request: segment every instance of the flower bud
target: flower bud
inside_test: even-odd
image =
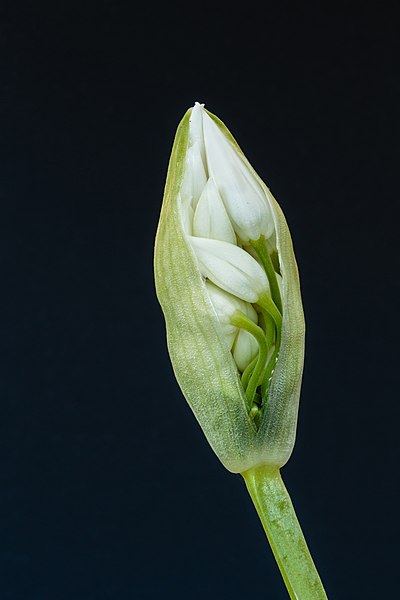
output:
[[[246,368],[257,355],[259,347],[255,338],[247,330],[240,329],[234,342],[233,355],[235,362],[241,372],[244,372]]]
[[[206,160],[204,140],[203,123],[204,104],[199,104],[197,101],[194,106],[191,110],[189,121],[189,147],[195,146],[196,144],[199,150],[203,165],[206,167]]]
[[[273,234],[274,224],[271,212],[267,202],[265,192],[251,173],[230,141],[222,132],[216,123],[202,110],[205,145],[205,149],[209,174],[213,177],[215,181],[235,230],[242,241],[258,240],[261,235],[268,238]]]
[[[210,177],[203,190],[197,205],[193,218],[193,226],[192,230],[194,236],[213,239],[227,242],[231,244],[236,244],[236,236],[231,223],[224,206],[213,179]]]
[[[239,310],[255,323],[257,323],[257,313],[251,305],[224,291],[212,283],[208,281],[206,283],[206,288],[213,306],[220,322],[227,342],[227,346],[231,349],[238,332],[237,326],[233,325],[231,320],[234,314]]]
[[[186,157],[186,167],[184,180],[182,186],[182,196],[191,200],[188,204],[194,208],[207,182],[207,177],[203,162],[201,157],[200,146],[197,141],[194,145],[189,148]]]
[[[243,472],[260,464],[279,468],[288,460],[294,444],[304,353],[304,322],[297,269],[288,227],[281,210],[270,192],[248,162],[230,133],[218,118],[197,104],[184,117],[177,131],[170,161],[155,247],[155,277],[157,294],[165,316],[170,357],[179,385],[212,447],[224,465],[232,472]],[[227,219],[239,238],[235,239]]]
[[[197,257],[202,275],[209,278],[213,283],[228,292],[247,302],[256,303],[262,293],[269,291],[269,284],[266,274],[256,260],[239,247],[218,240],[190,237],[190,243]]]

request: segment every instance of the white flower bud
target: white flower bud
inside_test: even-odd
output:
[[[214,179],[234,228],[239,237],[244,241],[257,240],[263,234],[267,239],[274,233],[274,223],[269,205],[265,194],[254,176],[250,171],[233,145],[223,133],[215,122],[202,109],[203,123],[203,128],[208,169],[209,173]]]
[[[181,193],[184,198],[190,198],[194,208],[207,182],[207,177],[200,152],[199,144],[196,143],[188,149],[186,159],[186,166],[185,173],[181,189]]]
[[[232,244],[222,241],[188,236],[189,240],[198,260],[201,273],[219,287],[247,302],[255,303],[263,292],[269,293],[269,284],[265,272],[255,259],[242,249]]]
[[[231,294],[226,292],[209,281],[206,281],[206,287],[212,304],[218,317],[220,323],[229,348],[231,349],[238,331],[237,326],[231,324],[231,318],[235,313],[236,311],[240,311],[255,323],[257,324],[258,318],[257,314],[253,307],[248,303],[241,300]]]
[[[204,143],[203,126],[203,122],[204,104],[196,103],[192,109],[190,118],[189,137],[189,145],[192,146],[197,144],[202,161],[205,168],[206,166],[206,160]]]
[[[193,220],[193,235],[199,237],[207,238],[224,241],[232,244],[236,244],[236,236],[229,218],[215,184],[214,180],[210,177],[201,195],[196,208]]]
[[[231,348],[235,339],[237,332],[237,327],[231,323],[231,317],[235,312],[236,310],[240,310],[239,305],[241,301],[230,294],[217,287],[212,283],[206,280],[206,287],[212,304],[222,328],[224,336],[225,336],[229,350]]]
[[[251,335],[247,330],[240,329],[234,343],[233,350],[232,350],[234,359],[240,371],[243,372],[249,364],[257,355],[259,347],[257,342],[253,335]]]

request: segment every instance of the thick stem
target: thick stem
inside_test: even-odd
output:
[[[326,594],[311,556],[298,521],[289,495],[284,485],[278,468],[264,466],[251,469],[242,473],[249,493],[253,501],[261,521],[288,591],[291,600],[327,600]]]

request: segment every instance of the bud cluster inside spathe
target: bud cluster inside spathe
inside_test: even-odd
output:
[[[189,135],[184,176],[179,195],[183,227],[197,260],[212,305],[219,322],[227,345],[231,352],[239,372],[248,403],[249,413],[256,423],[260,420],[262,409],[267,399],[269,383],[278,357],[281,336],[282,314],[281,290],[282,285],[276,241],[276,233],[270,201],[267,194],[232,141],[201,105],[196,103],[191,113]]]

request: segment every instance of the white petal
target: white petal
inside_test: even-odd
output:
[[[238,310],[242,310],[246,304],[231,294],[225,291],[209,281],[206,281],[206,288],[217,314],[221,319],[229,322],[232,315]]]
[[[206,166],[206,162],[204,142],[203,127],[203,117],[204,111],[203,109],[204,105],[196,102],[193,108],[189,121],[190,121],[189,136],[189,142],[191,146],[198,144],[198,146],[204,167]]]
[[[256,312],[250,304],[241,300],[218,287],[209,281],[206,281],[206,286],[210,299],[222,328],[222,329],[228,349],[232,349],[233,344],[238,333],[238,328],[231,324],[231,318],[236,311],[241,311],[257,324],[258,317]]]
[[[232,144],[222,132],[216,123],[203,110],[203,127],[209,176],[213,176],[234,228],[239,237],[244,241],[259,239],[261,234],[268,238],[274,233],[274,224],[271,212],[265,195],[257,180],[249,170]]]
[[[239,300],[230,294],[222,290],[210,282],[206,280],[206,287],[212,304],[219,320],[223,333],[228,349],[231,349],[239,329],[231,323],[230,317],[238,308]]]
[[[244,371],[250,362],[254,359],[258,352],[258,344],[254,337],[248,332],[242,329],[240,329],[235,341],[233,348],[233,356],[236,363],[240,371]]]
[[[252,306],[248,303],[225,291],[214,284],[210,281],[206,281],[206,288],[212,303],[220,320],[228,323],[236,311],[241,311],[255,323],[259,322],[257,313]]]
[[[202,274],[224,290],[250,303],[255,303],[263,292],[269,292],[268,278],[262,268],[250,255],[240,248],[226,242],[195,237],[189,237],[190,242],[197,257]]]
[[[190,191],[192,196],[193,207],[195,207],[200,196],[207,182],[207,177],[200,152],[199,144],[197,142],[187,150],[187,160],[185,177],[188,174],[191,187]]]
[[[193,235],[201,237],[224,241],[232,244],[236,244],[236,236],[226,211],[224,205],[213,180],[210,178],[204,188],[197,205],[193,221]]]
[[[231,317],[239,308],[239,300],[230,294],[219,288],[207,280],[206,286],[211,302],[221,324],[225,326],[225,333],[237,332],[237,327],[231,324]]]

